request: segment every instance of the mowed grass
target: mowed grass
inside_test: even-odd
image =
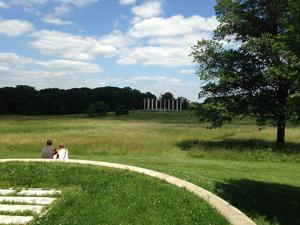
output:
[[[170,113],[135,112],[127,116],[116,117],[112,115],[92,119],[78,116],[36,117],[4,116],[0,118],[0,158],[40,157],[40,151],[46,140],[50,138],[57,144],[64,142],[69,149],[71,158],[107,161],[136,165],[168,173],[197,184],[213,192],[227,200],[247,214],[259,224],[278,224],[287,225],[300,224],[299,210],[300,206],[300,130],[298,126],[287,126],[287,151],[279,152],[274,149],[276,130],[273,126],[265,126],[259,133],[253,120],[248,119],[238,120],[219,129],[206,129],[207,124],[199,124],[191,112]]]
[[[54,188],[63,190],[62,196],[58,197],[58,200],[42,218],[36,218],[32,225],[72,225],[76,224],[87,225],[125,225],[176,224],[181,225],[204,224],[225,225],[230,224],[212,208],[206,203],[190,193],[159,180],[131,172],[99,168],[88,166],[53,164],[6,163],[0,165],[0,187],[5,188],[12,187],[16,188],[31,187]]]

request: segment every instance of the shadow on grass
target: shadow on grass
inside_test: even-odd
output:
[[[209,141],[191,140],[187,140],[180,142],[175,145],[183,151],[187,151],[191,149],[215,150],[220,150],[218,149],[227,150],[246,150],[269,149],[275,149],[275,144],[274,142],[256,139],[238,139],[226,138],[226,139],[219,141],[215,141],[213,140]],[[295,143],[288,142],[286,145],[284,152],[299,153],[300,153],[300,143]]]
[[[243,179],[241,180],[230,180],[226,183],[217,183],[216,186],[217,195],[225,199],[245,213],[253,218],[262,217],[271,224],[278,223],[282,225],[300,225],[300,188],[284,185],[273,183],[267,183]]]

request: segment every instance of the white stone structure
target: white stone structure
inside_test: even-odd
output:
[[[177,99],[165,99],[159,98],[161,99],[151,98],[145,98],[144,101],[144,110],[164,111],[181,111],[183,110],[182,105],[183,107],[183,102],[181,98]]]
[[[12,189],[0,189],[0,224],[26,224],[33,220],[34,216],[20,216],[19,213],[26,212],[30,212],[34,214],[34,215],[38,215],[45,211],[47,206],[54,202],[57,199],[53,196],[57,196],[62,192],[58,190],[44,190],[39,188],[35,188],[18,190],[10,188]],[[47,197],[51,195],[53,197]]]

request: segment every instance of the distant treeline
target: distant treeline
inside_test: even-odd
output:
[[[75,88],[67,90],[53,88],[38,90],[30,86],[20,85],[15,87],[8,87],[0,88],[0,114],[40,115],[49,115],[72,114],[79,114],[86,113],[90,106],[95,103],[101,101],[105,102],[113,112],[118,106],[125,106],[130,110],[139,109],[143,109],[143,98],[156,98],[151,92],[142,93],[138,90],[127,87],[126,88],[108,87],[101,87],[92,89],[88,88]]]

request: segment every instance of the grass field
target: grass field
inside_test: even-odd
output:
[[[190,193],[161,181],[137,174],[128,172],[109,169],[97,168],[89,166],[67,165],[56,165],[14,163],[0,164],[0,170],[5,173],[0,173],[0,187],[12,187],[16,188],[29,187],[55,188],[63,191],[62,195],[51,209],[47,215],[41,219],[37,217],[31,225],[72,225],[76,224],[85,225],[98,225],[102,224],[113,225],[128,225],[137,224],[141,225],[156,224],[169,224],[188,225],[197,224],[228,225],[228,222],[207,204],[203,201],[196,198]],[[14,178],[16,174],[20,175],[18,179]]]
[[[300,130],[298,126],[288,126],[287,131],[287,151],[283,152],[274,151],[273,147],[276,131],[274,127],[270,126],[264,127],[259,133],[254,122],[249,119],[237,120],[219,129],[206,129],[207,124],[199,124],[191,112],[173,113],[134,112],[127,116],[118,117],[111,115],[105,117],[89,119],[82,116],[32,117],[8,116],[0,117],[0,158],[32,158],[40,157],[40,150],[47,139],[51,138],[57,144],[63,141],[69,149],[71,158],[117,162],[141,166],[170,174],[185,179],[201,186],[215,193],[229,201],[255,220],[259,224],[278,224],[287,225],[300,224],[300,217],[299,213],[300,203]]]

